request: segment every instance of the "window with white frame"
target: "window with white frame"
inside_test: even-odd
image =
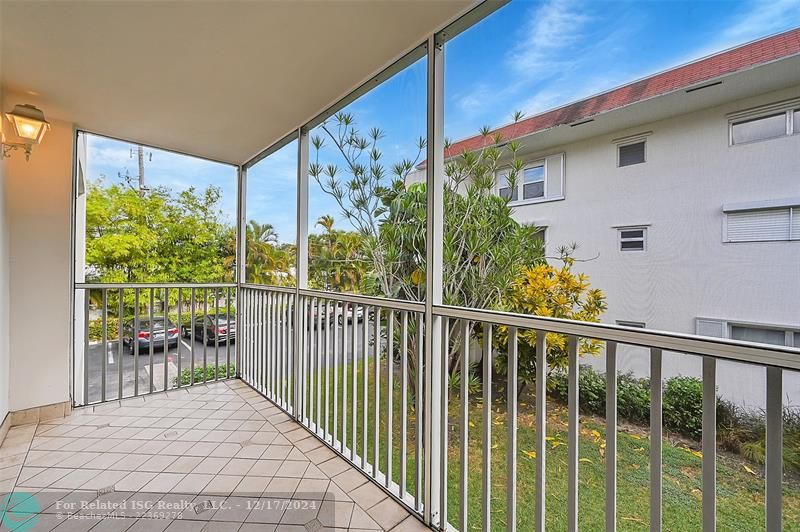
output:
[[[505,169],[498,172],[497,179],[499,186],[498,194],[503,198],[513,201],[518,201],[518,187],[510,182],[509,178],[510,170]]]
[[[526,167],[523,171],[522,196],[523,200],[539,198],[544,198],[545,170],[544,162],[535,165]]]
[[[724,242],[731,243],[783,241],[800,241],[800,205],[778,205],[773,202],[773,206],[764,208],[728,207],[723,208],[725,213],[723,234]]]
[[[498,195],[513,202],[534,202],[563,199],[564,164],[565,158],[564,153],[547,156],[541,159],[528,162],[517,175],[514,184],[510,183],[509,176],[511,170],[507,168],[499,170],[496,175],[497,191]]]
[[[696,333],[700,335],[725,338],[756,343],[794,347],[800,347],[800,328],[779,325],[763,324],[729,321],[717,319],[696,318]]]
[[[647,228],[642,226],[637,226],[633,227],[618,227],[619,249],[621,252],[642,251],[646,251],[646,238]]]
[[[730,132],[729,141],[731,145],[736,145],[777,138],[800,133],[800,111],[797,100],[788,102],[773,104],[731,115],[729,121]]]

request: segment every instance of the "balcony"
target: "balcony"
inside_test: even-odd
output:
[[[448,0],[440,2],[295,2],[189,3],[3,2],[3,111],[33,102],[48,112],[34,144],[3,143],[0,178],[0,530],[537,530],[785,530],[800,524],[800,344],[796,176],[800,120],[800,30],[788,30],[563,106],[594,80],[611,78],[596,65],[650,65],[652,58],[621,60],[630,43],[579,50],[581,39],[563,38],[562,62],[551,61],[550,29],[596,20],[566,6],[525,2]],[[630,15],[612,2],[597,33]],[[538,107],[553,102],[553,109],[529,117],[507,106]],[[485,112],[503,126],[473,128]],[[707,4],[692,44],[707,34]],[[612,59],[592,56],[596,48],[615,51]]]

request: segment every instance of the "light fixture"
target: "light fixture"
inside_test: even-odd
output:
[[[13,124],[15,134],[26,142],[12,143],[2,142],[2,157],[8,157],[12,150],[21,149],[25,151],[26,155],[26,160],[29,160],[33,145],[38,144],[42,141],[46,131],[50,129],[50,125],[45,118],[44,113],[33,105],[27,104],[15,105],[14,110],[5,114],[6,118]]]

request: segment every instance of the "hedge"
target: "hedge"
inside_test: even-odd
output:
[[[194,368],[194,384],[215,380],[215,368],[218,369],[216,373],[222,379],[235,376],[236,369],[234,364],[230,364],[230,369],[227,373],[228,365],[224,364],[218,366],[208,365],[205,369],[201,366]],[[180,381],[182,386],[192,384],[192,373],[191,369],[182,369],[180,376]],[[177,386],[177,377],[173,379],[173,386]]]
[[[718,396],[716,405],[718,442],[722,449],[737,453],[759,463],[764,463],[765,417],[762,412],[747,411]],[[695,441],[700,441],[702,434],[702,380],[694,377],[678,376],[666,380],[663,389],[663,424],[667,430]],[[636,378],[630,372],[618,375],[617,395],[618,413],[620,418],[637,425],[649,425],[650,411],[650,380],[646,378]],[[581,366],[579,374],[579,406],[582,413],[605,417],[606,399],[606,377],[589,366]],[[787,469],[800,472],[800,412],[795,408],[786,407],[783,412],[784,424],[784,463]],[[549,393],[556,401],[567,403],[568,377],[562,372],[553,372],[549,377]]]

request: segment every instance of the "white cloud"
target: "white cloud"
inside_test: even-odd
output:
[[[514,70],[527,76],[536,76],[573,63],[577,60],[578,54],[564,54],[565,50],[576,47],[584,42],[586,26],[591,22],[593,17],[589,15],[586,6],[576,0],[548,0],[530,13],[528,20],[522,27],[520,44],[514,48],[509,57],[509,62]]]
[[[689,53],[673,60],[668,64],[653,71],[659,71],[679,64],[683,64],[773,34],[781,32],[800,25],[800,0],[752,0],[731,16],[733,23],[715,33],[719,36],[708,44],[693,50]]]
[[[720,42],[723,46],[730,46],[738,44],[781,31],[788,26],[800,24],[800,0],[757,0],[749,5],[747,12],[737,18],[737,22],[726,29],[722,34]]]

